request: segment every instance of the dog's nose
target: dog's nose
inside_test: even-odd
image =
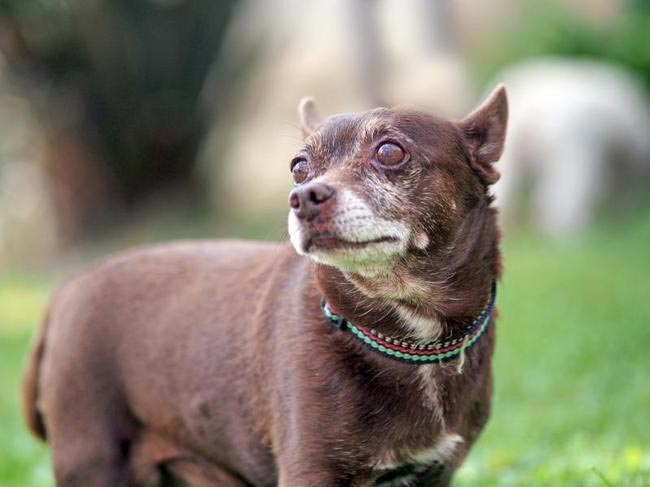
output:
[[[289,203],[295,214],[299,218],[310,221],[320,214],[323,204],[332,199],[335,194],[335,190],[330,186],[321,182],[313,182],[293,189],[289,196]]]

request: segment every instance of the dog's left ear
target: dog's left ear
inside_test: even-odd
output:
[[[506,91],[504,85],[498,85],[481,105],[463,120],[459,123],[467,147],[471,166],[485,184],[493,184],[498,180],[500,175],[492,165],[499,159],[503,151],[508,117],[508,105]]]
[[[310,97],[305,97],[300,100],[298,107],[298,112],[301,124],[302,133],[304,137],[309,136],[312,132],[316,130],[321,123],[322,119],[317,109],[314,99]]]

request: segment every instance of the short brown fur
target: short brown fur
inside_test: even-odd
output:
[[[28,363],[23,389],[25,419],[33,432],[50,443],[57,486],[161,485],[169,478],[183,479],[190,486],[366,486],[383,477],[385,485],[446,485],[487,421],[490,407],[494,315],[488,333],[466,352],[463,364],[415,366],[394,361],[364,348],[350,333],[330,327],[318,307],[323,296],[351,322],[367,324],[386,334],[407,335],[412,332],[397,311],[403,309],[439,324],[441,335],[458,332],[481,311],[500,272],[499,236],[487,186],[498,177],[492,166],[500,154],[505,128],[505,92],[500,87],[485,105],[463,122],[453,123],[413,111],[384,109],[331,118],[318,125],[313,101],[302,103],[309,108],[305,148],[311,173],[303,188],[326,180],[338,193],[352,189],[382,221],[398,223],[411,231],[399,254],[391,255],[380,272],[365,273],[365,267],[330,266],[299,255],[289,245],[234,241],[173,243],[135,250],[111,258],[67,283],[55,296]],[[400,172],[370,164],[374,141],[384,131],[404,142],[412,160]],[[385,480],[395,465],[411,465],[415,456],[430,449],[437,461],[395,484]],[[314,221],[295,220],[315,243],[335,210],[323,205]]]

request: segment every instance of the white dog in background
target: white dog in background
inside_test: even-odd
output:
[[[523,218],[519,212],[529,192],[531,219],[541,231],[555,237],[571,237],[586,229],[601,207],[628,203],[650,186],[650,111],[643,84],[623,69],[609,64],[571,59],[549,58],[529,61],[509,67],[495,78],[507,85],[510,101],[510,117],[505,152],[499,165],[502,177],[494,189],[505,222]]]

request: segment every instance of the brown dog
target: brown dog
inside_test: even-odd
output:
[[[500,273],[499,236],[487,187],[499,177],[493,166],[502,152],[507,115],[506,91],[499,86],[481,107],[461,122],[453,123],[415,111],[381,108],[362,113],[335,116],[320,122],[311,99],[300,103],[306,145],[290,163],[295,185],[290,195],[289,230],[293,246],[244,242],[182,242],[138,250],[112,258],[68,283],[55,295],[29,361],[24,384],[24,409],[30,429],[50,443],[58,486],[168,485],[179,479],[192,486],[281,486],[446,485],[488,419],[491,390],[490,367],[494,336],[493,286]]]

